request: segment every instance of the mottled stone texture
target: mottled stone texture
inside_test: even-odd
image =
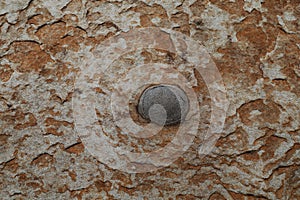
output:
[[[195,199],[293,199],[300,199],[300,17],[300,0],[186,0],[163,1],[157,0],[128,1],[114,0],[1,0],[0,5],[0,190],[0,199]],[[101,42],[121,32],[125,32],[135,28],[152,26],[170,29],[181,32],[198,41],[207,48],[223,77],[230,103],[223,133],[212,152],[203,158],[198,158],[197,149],[201,142],[201,132],[206,130],[209,122],[210,106],[210,96],[200,75],[192,71],[185,74],[186,78],[192,75],[198,79],[198,85],[193,89],[198,93],[202,119],[199,128],[199,135],[186,153],[170,166],[152,173],[130,174],[109,168],[90,155],[77,135],[72,114],[72,96],[76,74],[80,72],[82,60]],[[144,49],[139,52],[129,52],[114,63],[116,73],[123,66],[133,65],[137,62],[157,62],[178,65],[187,64],[174,55],[157,50]],[[156,136],[154,143],[163,146],[172,137],[167,130],[165,135]],[[148,141],[142,141],[138,144],[123,136],[119,141],[128,145],[146,146]],[[104,92],[98,87],[98,93]]]

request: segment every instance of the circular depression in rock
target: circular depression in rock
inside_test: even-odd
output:
[[[183,122],[189,110],[189,101],[184,91],[180,88],[176,86],[172,85],[156,85],[149,87],[143,91],[138,103],[138,113],[145,119],[159,125],[173,125]]]

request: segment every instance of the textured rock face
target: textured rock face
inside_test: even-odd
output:
[[[234,0],[230,1],[201,0],[179,1],[133,1],[41,0],[26,1],[22,0],[2,0],[0,4],[0,189],[1,199],[300,199],[300,193],[300,40],[300,1],[287,1]],[[159,63],[172,65],[187,79],[194,83],[193,89],[199,99],[200,117],[198,132],[191,146],[171,165],[154,172],[132,174],[113,169],[102,163],[90,154],[76,131],[72,107],[75,78],[84,68],[85,60],[95,53],[98,45],[120,33],[143,27],[158,27],[180,32],[202,44],[210,54],[221,74],[227,90],[227,96],[230,103],[224,128],[212,151],[204,157],[198,156],[198,147],[203,143],[205,134],[209,127],[211,112],[211,97],[205,81],[188,61],[177,55],[158,48],[148,49],[141,49],[123,54],[111,64],[106,76],[99,80],[99,87],[95,88],[99,102],[96,113],[111,140],[117,145],[127,147],[132,151],[154,151],[158,147],[164,147],[171,141],[178,127],[168,127],[152,137],[136,139],[127,135],[112,132],[108,124],[113,120],[109,114],[100,115],[107,110],[100,106],[107,91],[111,91],[112,77],[125,76],[128,69],[140,64]],[[138,121],[138,117],[134,104],[130,107],[132,119]],[[169,38],[157,38],[163,41]]]

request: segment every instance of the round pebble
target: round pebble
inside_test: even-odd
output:
[[[145,119],[149,121],[153,122],[159,125],[173,125],[182,122],[185,118],[189,110],[189,101],[184,91],[180,88],[176,86],[172,85],[156,85],[146,89],[142,94],[139,100],[138,107],[138,111],[141,116]]]

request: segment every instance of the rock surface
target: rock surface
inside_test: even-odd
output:
[[[211,199],[300,199],[300,193],[300,40],[300,2],[296,0],[287,1],[235,0],[226,1],[220,0],[159,1],[155,0],[129,1],[113,0],[109,1],[65,0],[61,1],[39,0],[3,0],[0,4],[0,186],[0,199]],[[212,152],[200,158],[197,151],[202,141],[202,134],[208,129],[211,110],[211,97],[200,74],[194,71],[187,61],[174,54],[158,49],[142,49],[122,55],[119,59],[113,62],[109,74],[115,75],[125,73],[124,68],[142,63],[158,63],[171,64],[184,71],[184,77],[196,80],[196,85],[193,89],[198,94],[201,117],[199,124],[199,132],[190,148],[172,164],[155,172],[131,174],[113,169],[94,158],[85,147],[76,131],[72,108],[72,100],[75,78],[82,69],[82,64],[101,42],[123,32],[142,27],[158,27],[180,32],[204,45],[212,57],[222,76],[230,103],[224,129]],[[172,138],[176,127],[165,130],[150,139],[137,140],[126,135],[110,135],[111,139],[121,146],[131,146],[134,151],[153,151],[157,146],[164,147]],[[96,88],[97,95],[101,96],[109,87],[110,76],[100,81],[106,88]],[[132,109],[132,118],[138,118]]]

